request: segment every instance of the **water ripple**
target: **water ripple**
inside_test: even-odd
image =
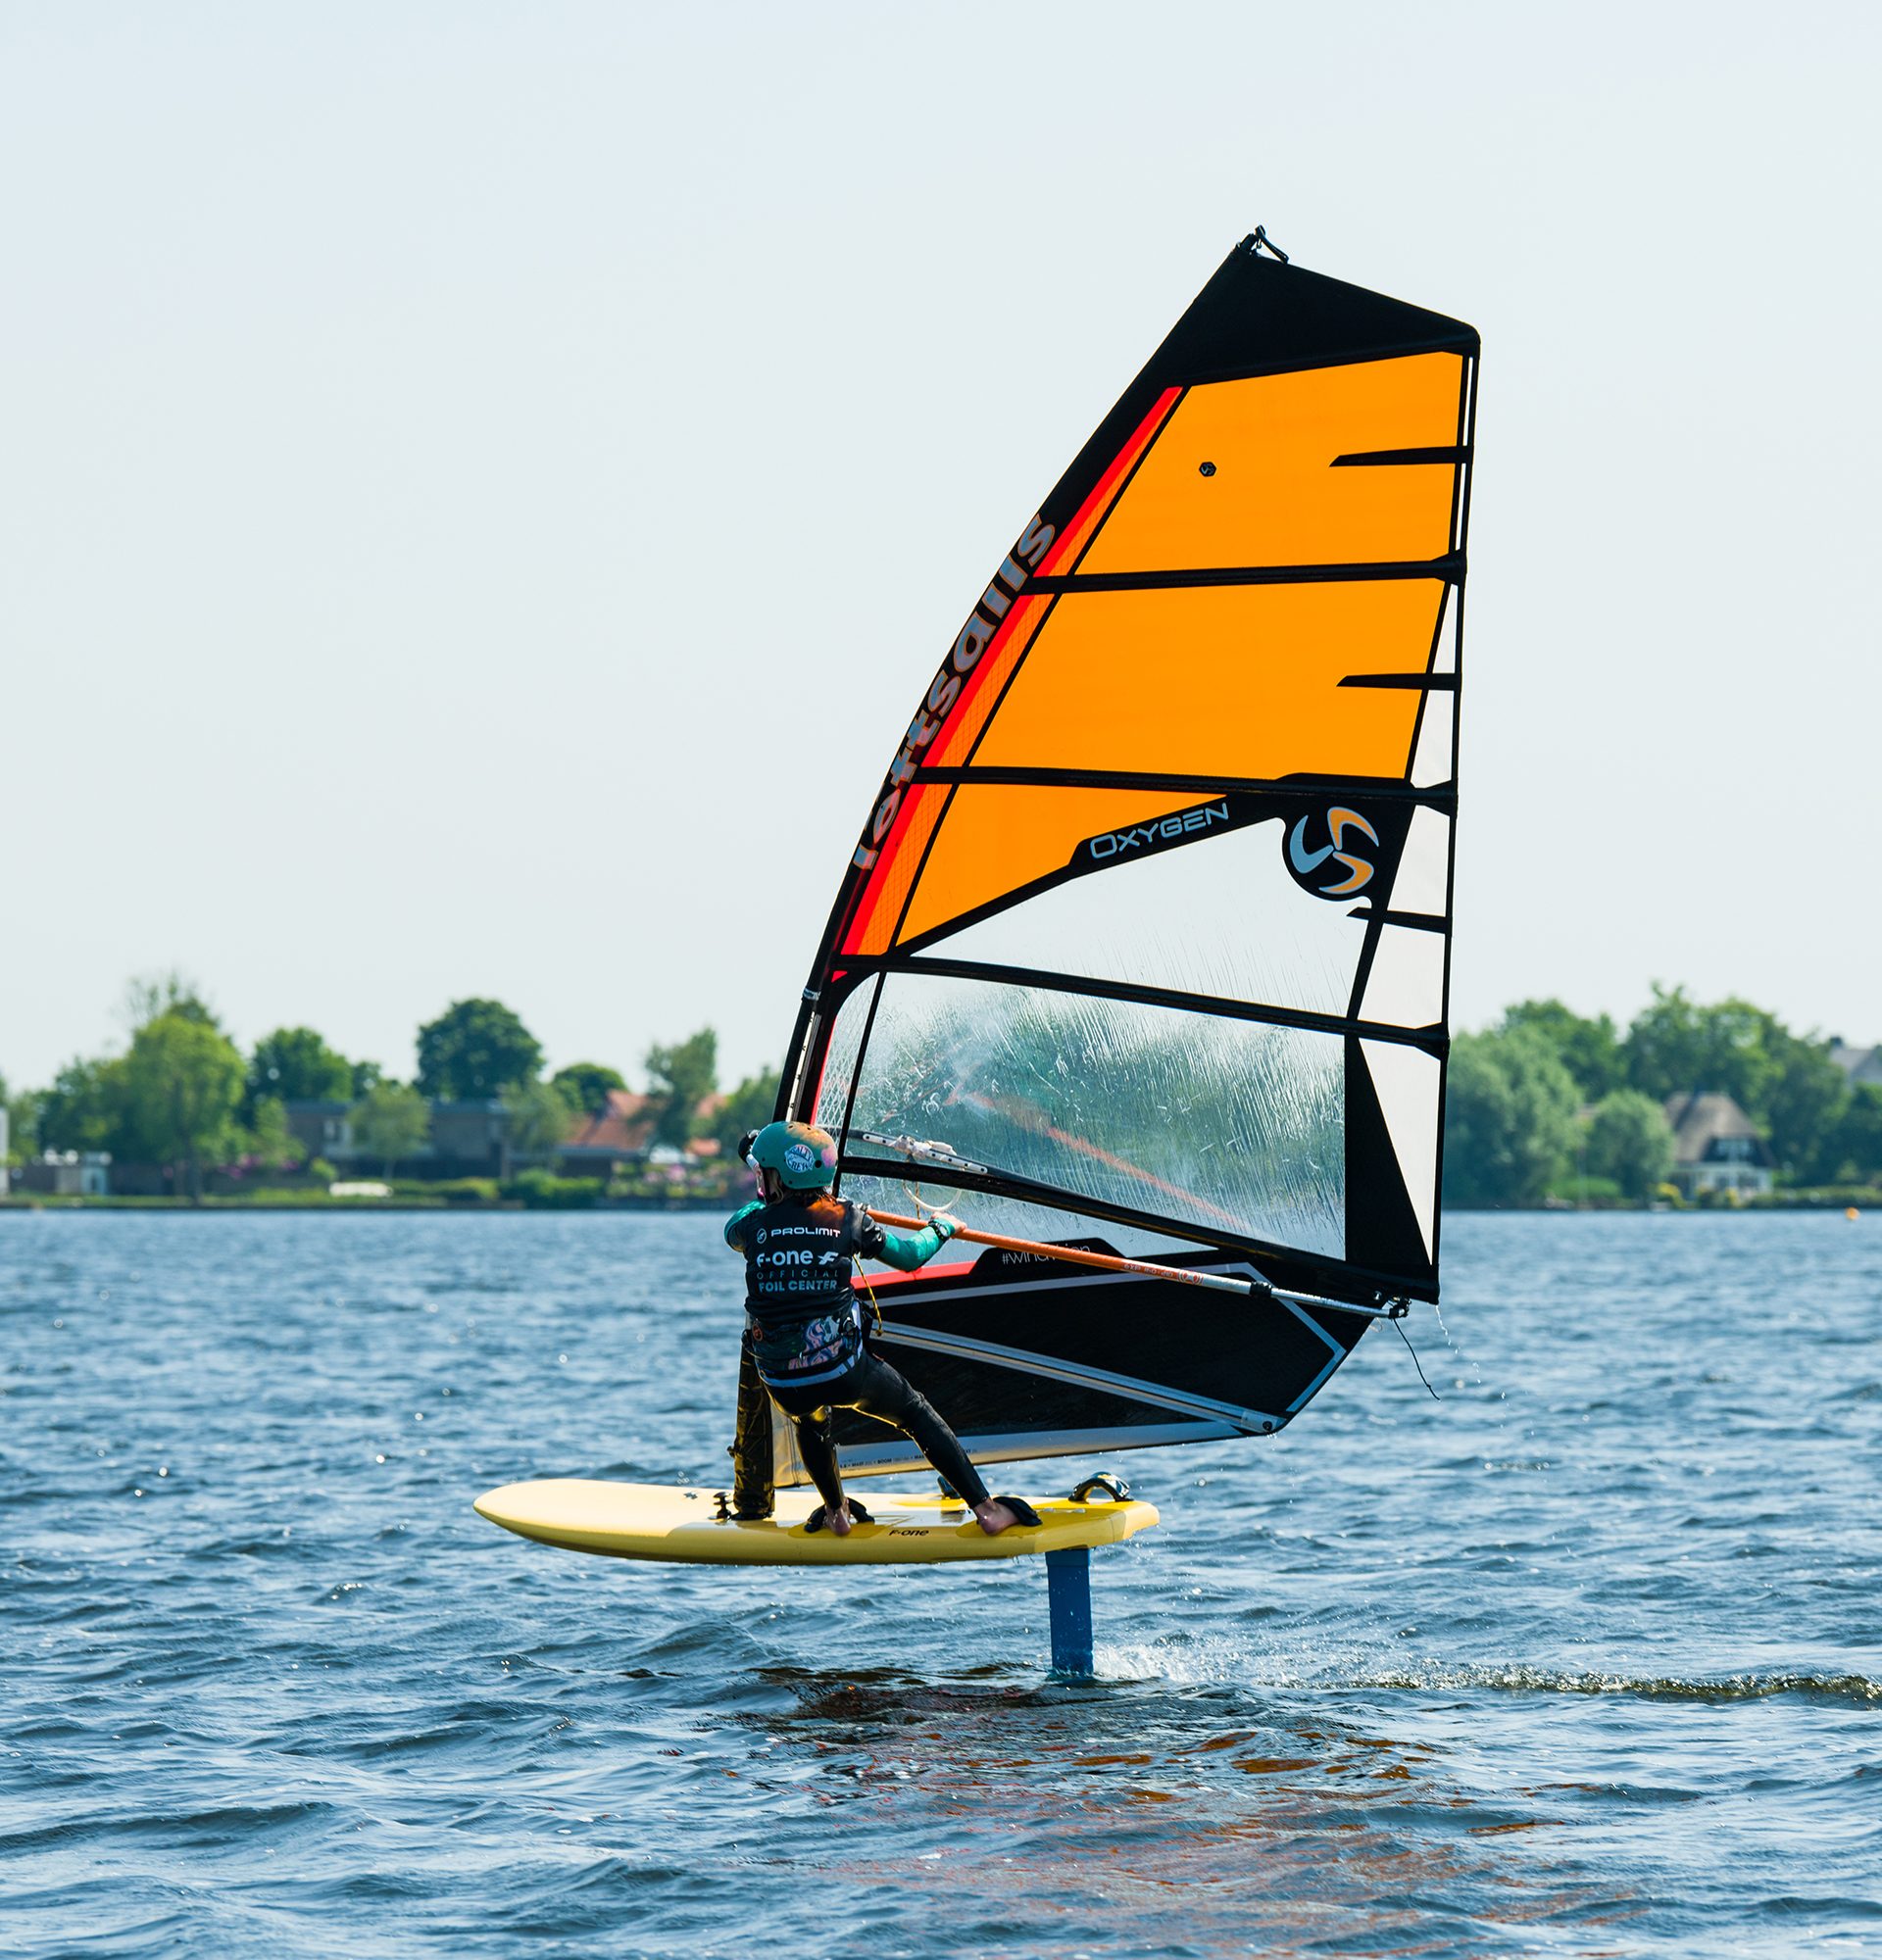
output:
[[[1881,1267],[1841,1219],[1454,1218],[1444,1336],[1418,1342],[1443,1404],[1432,1405],[1397,1344],[1366,1342],[1306,1420],[1271,1443],[1146,1453],[1123,1463],[1166,1524],[1095,1561],[1100,1679],[1049,1679],[1042,1576],[1026,1561],[967,1571],[733,1573],[586,1561],[501,1538],[467,1509],[477,1490],[531,1473],[688,1479],[723,1462],[738,1278],[706,1217],[89,1217],[4,1216],[0,1584],[16,1690],[0,1714],[0,1897],[8,1951],[30,1956],[743,1955],[771,1944],[835,1955],[1590,1954],[1864,1951],[1877,1940],[1875,1598],[1882,1568],[1871,1485],[1882,1404],[1867,1365]],[[1809,1311],[1772,1308],[1777,1270]],[[1034,1479],[1057,1490],[1089,1465],[1057,1464]]]

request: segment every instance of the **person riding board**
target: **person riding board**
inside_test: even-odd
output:
[[[768,1401],[776,1401],[794,1424],[800,1454],[823,1501],[807,1520],[807,1530],[848,1535],[854,1522],[872,1522],[862,1502],[845,1496],[831,1430],[831,1409],[853,1408],[909,1436],[949,1487],[963,1497],[988,1535],[1040,1520],[1024,1500],[991,1494],[956,1436],[928,1402],[897,1370],[867,1349],[863,1315],[850,1280],[851,1260],[859,1254],[912,1272],[931,1258],[960,1226],[943,1213],[912,1236],[887,1230],[860,1206],[832,1195],[838,1152],[830,1135],[804,1122],[773,1122],[742,1139],[739,1155],[757,1172],[762,1195],[727,1219],[724,1242],[745,1255],[747,1274],[747,1326],[742,1346],[733,1515],[745,1521],[771,1515]]]

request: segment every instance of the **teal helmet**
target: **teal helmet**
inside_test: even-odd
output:
[[[773,1121],[757,1132],[746,1157],[755,1168],[772,1170],[788,1190],[828,1189],[835,1179],[837,1164],[837,1145],[825,1131],[809,1124],[796,1121]]]

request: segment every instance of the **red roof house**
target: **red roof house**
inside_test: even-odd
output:
[[[662,1106],[662,1098],[623,1090],[609,1091],[601,1112],[583,1116],[558,1152],[570,1173],[606,1176],[617,1163],[645,1161],[654,1148],[654,1131]],[[685,1154],[699,1159],[716,1155],[720,1149],[717,1139],[701,1136],[688,1143]],[[694,1113],[700,1124],[710,1122],[723,1105],[725,1098],[716,1094],[701,1100]]]

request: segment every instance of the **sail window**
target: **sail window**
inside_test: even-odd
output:
[[[924,1210],[949,1209],[977,1231],[1034,1241],[1093,1240],[1125,1256],[1158,1260],[1207,1251],[1201,1243],[1125,1221],[1093,1217],[1053,1205],[1037,1204],[984,1191],[962,1191],[949,1185],[921,1181],[924,1174],[918,1164],[910,1163],[905,1175],[883,1176],[847,1170],[841,1178],[841,1196],[869,1208],[908,1216],[918,1203]],[[943,1253],[923,1274],[986,1256],[979,1248],[964,1244]],[[887,1155],[859,1139],[851,1147],[860,1154]],[[1043,1277],[1046,1284],[1075,1273],[1068,1266],[1062,1272],[1050,1268]],[[871,1267],[878,1278],[891,1269]],[[900,1282],[892,1277],[885,1283],[892,1288]]]
[[[924,951],[952,959],[1068,973],[1197,995],[1330,1014],[1346,1012],[1366,930],[1350,906],[1328,904],[1303,892],[1285,869],[1282,818],[1192,837],[1173,848],[1156,835],[1142,841],[1124,831],[1121,844],[1089,871],[980,921],[931,941]],[[1227,804],[1200,806],[1211,816]]]
[[[956,1153],[1006,1175],[1185,1226],[1288,1245],[1338,1256],[1344,1250],[1343,1042],[1328,1034],[1073,993],[911,973],[889,973],[871,1009],[861,995],[844,1005],[831,1061],[856,1054],[862,1036],[841,1024],[870,1019],[870,1034],[852,1082],[827,1066],[817,1115],[838,1134],[866,1131],[943,1142]]]

